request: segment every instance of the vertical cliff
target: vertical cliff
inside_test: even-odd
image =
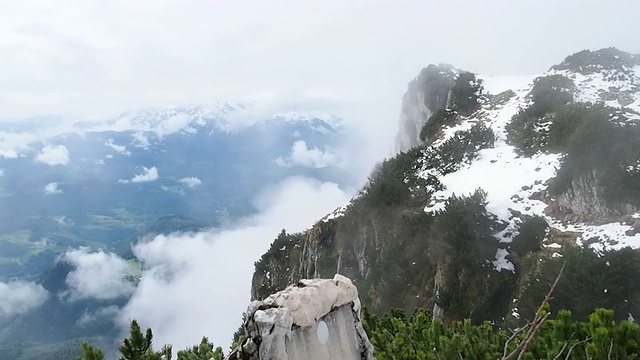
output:
[[[399,120],[399,131],[396,138],[396,149],[399,151],[405,151],[419,144],[420,143],[419,134],[424,123],[434,112],[446,108],[450,90],[453,84],[456,73],[452,67],[448,65],[430,65],[423,69],[415,79],[410,82],[407,90],[402,99],[401,112]]]

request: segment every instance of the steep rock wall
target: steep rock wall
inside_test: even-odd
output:
[[[285,249],[274,256],[263,257],[264,265],[258,267],[271,269],[268,274],[261,270],[254,274],[252,285],[252,299],[261,299],[274,292],[281,284],[294,283],[302,278],[327,278],[339,273],[349,277],[358,288],[362,300],[373,313],[382,314],[396,306],[410,311],[419,306],[436,307],[436,271],[439,267],[444,268],[451,259],[439,247],[438,234],[421,220],[422,206],[408,202],[402,206],[379,208],[372,206],[364,199],[353,202],[343,216],[326,221],[321,221],[305,233],[298,235],[285,247],[279,244],[274,248]],[[462,284],[466,284],[465,316],[480,320],[487,316],[498,318],[503,315],[498,308],[506,309],[505,302],[509,302],[511,285],[515,280],[512,273],[495,271],[489,263],[477,272],[452,273],[441,271],[438,278],[440,284],[453,283],[452,277],[456,277]],[[445,310],[439,313],[444,318],[451,318]]]
[[[632,215],[639,210],[631,204],[625,203],[612,203],[605,199],[604,191],[601,181],[601,177],[595,170],[580,177],[573,179],[567,187],[554,197],[545,192],[542,196],[536,196],[549,204],[546,213],[564,221],[574,222],[597,223],[606,223],[620,219]]]
[[[453,68],[447,65],[430,65],[424,68],[416,78],[409,83],[408,90],[403,96],[399,124],[399,131],[396,138],[396,149],[399,151],[404,151],[419,144],[420,142],[419,135],[422,127],[425,122],[434,112],[447,106],[448,97],[455,75]]]

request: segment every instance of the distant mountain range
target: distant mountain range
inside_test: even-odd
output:
[[[67,263],[54,261],[66,250],[82,247],[112,251],[127,259],[132,259],[131,246],[143,235],[195,230],[227,223],[255,212],[253,200],[263,188],[292,176],[303,176],[345,185],[352,181],[344,167],[346,158],[338,149],[345,136],[340,119],[329,116],[317,116],[289,113],[262,115],[252,106],[221,103],[212,106],[131,111],[110,119],[87,121],[70,121],[59,119],[0,122],[0,228],[0,285],[34,280],[52,295],[36,311],[17,315],[0,311],[0,342],[33,341],[32,348],[77,337],[114,335],[114,324],[102,321],[89,327],[77,325],[82,316],[91,310],[121,304],[123,299],[67,301],[62,296],[68,289],[64,279],[72,268]]]

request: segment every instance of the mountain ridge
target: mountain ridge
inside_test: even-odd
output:
[[[269,251],[256,263],[251,298],[259,299],[300,278],[329,277],[338,272],[354,280],[366,304],[376,313],[383,313],[395,306],[409,310],[419,306],[432,307],[435,315],[450,319],[490,320],[515,323],[529,316],[541,291],[539,283],[558,269],[559,261],[570,261],[572,283],[583,283],[585,274],[593,270],[605,274],[598,284],[583,288],[562,283],[555,303],[585,315],[585,309],[616,303],[618,313],[626,318],[627,313],[637,318],[640,293],[628,286],[631,277],[640,274],[640,216],[635,179],[639,136],[628,135],[613,147],[609,164],[595,153],[583,160],[594,169],[581,170],[579,156],[593,127],[615,134],[636,134],[640,108],[640,66],[635,64],[637,56],[612,49],[576,53],[523,87],[492,94],[484,92],[476,75],[448,66],[429,65],[413,80],[403,98],[397,156],[383,161],[372,174],[366,188],[348,203],[324,217],[309,230],[299,234],[281,233]],[[613,293],[607,284],[615,282],[614,275],[627,282]],[[631,67],[625,62],[604,66],[616,57],[634,60]],[[619,197],[610,197],[611,181],[616,181]],[[569,299],[577,296],[591,298],[572,305]],[[599,149],[607,143],[602,138],[592,144]],[[601,69],[584,75],[587,65]],[[615,262],[615,270],[599,268]]]

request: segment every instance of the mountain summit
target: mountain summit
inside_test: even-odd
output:
[[[400,154],[381,162],[362,191],[347,204],[328,215],[303,234],[280,233],[270,250],[256,264],[251,297],[259,299],[300,278],[329,277],[338,272],[352,278],[364,301],[375,313],[382,313],[395,306],[409,310],[418,306],[432,306],[435,316],[450,319],[492,320],[518,324],[531,316],[561,265],[567,264],[551,305],[553,309],[570,309],[579,317],[586,317],[594,307],[608,307],[624,318],[640,316],[640,291],[634,283],[640,273],[640,157],[640,56],[610,48],[593,51],[586,50],[573,54],[541,75],[513,83],[506,91],[494,91],[490,85],[506,81],[475,74],[447,65],[429,65],[411,82],[403,98],[397,142]]]

